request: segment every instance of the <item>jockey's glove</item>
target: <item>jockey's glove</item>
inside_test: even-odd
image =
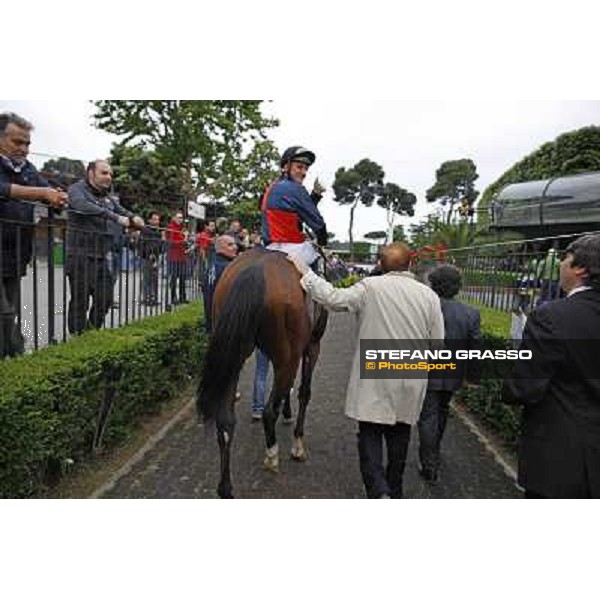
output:
[[[326,246],[328,241],[328,236],[327,232],[326,227],[323,227],[323,228],[316,232],[315,231],[316,235],[317,242],[319,246]]]

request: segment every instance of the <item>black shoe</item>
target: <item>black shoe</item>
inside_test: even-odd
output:
[[[438,481],[438,473],[434,469],[422,467],[419,471],[420,476],[424,479],[426,483],[433,486],[437,485]]]

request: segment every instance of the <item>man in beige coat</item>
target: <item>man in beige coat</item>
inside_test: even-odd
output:
[[[444,325],[439,298],[430,288],[416,280],[413,274],[408,272],[409,250],[406,245],[394,243],[384,247],[381,257],[382,276],[367,278],[346,289],[337,289],[296,260],[290,257],[302,276],[301,285],[315,301],[334,311],[348,311],[357,314],[359,339],[399,340],[436,340],[435,347],[444,339]],[[357,342],[346,398],[346,415],[358,421],[358,446],[361,472],[368,498],[402,498],[402,479],[410,436],[410,427],[418,422],[427,386],[427,378],[361,379],[360,346]],[[383,437],[387,447],[387,469],[383,467]]]

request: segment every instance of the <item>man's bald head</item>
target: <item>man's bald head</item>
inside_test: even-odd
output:
[[[410,262],[410,251],[407,245],[402,243],[393,243],[386,246],[382,249],[380,261],[382,269],[384,273],[392,271],[404,271],[408,269]]]
[[[215,249],[216,253],[224,256],[230,258],[234,258],[237,254],[238,249],[235,241],[233,237],[228,235],[222,235],[217,237],[215,243]]]

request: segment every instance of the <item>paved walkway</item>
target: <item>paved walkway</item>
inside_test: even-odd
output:
[[[281,455],[280,474],[274,475],[263,470],[264,437],[261,423],[252,423],[250,417],[250,402],[254,364],[253,358],[247,362],[240,380],[242,399],[237,406],[238,423],[232,454],[232,471],[235,496],[239,498],[364,498],[358,465],[355,424],[343,415],[344,396],[350,368],[355,330],[353,316],[338,314],[332,317],[323,342],[322,352],[313,383],[313,396],[308,412],[305,432],[309,456],[305,463],[296,463],[288,458],[292,437],[292,427],[278,424],[278,438]],[[102,497],[119,498],[215,498],[219,474],[219,453],[214,429],[197,424],[194,413],[190,411],[168,434],[106,492]],[[405,475],[405,497],[410,498],[517,498],[521,496],[514,483],[469,429],[455,416],[451,414],[444,442],[441,481],[437,487],[431,488],[422,482],[417,472],[416,442],[418,435],[414,428]]]

